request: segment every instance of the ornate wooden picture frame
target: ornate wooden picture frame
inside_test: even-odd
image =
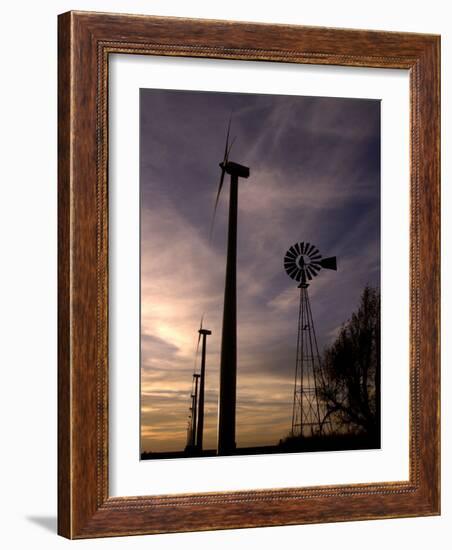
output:
[[[58,195],[59,222],[58,265],[59,312],[58,317],[58,454],[58,532],[67,538],[81,538],[386,518],[435,515],[440,513],[440,376],[439,372],[440,286],[440,37],[432,35],[245,23],[82,12],[70,12],[59,16]],[[128,54],[193,57],[360,67],[408,69],[410,81],[410,410],[409,481],[152,496],[146,497],[109,497],[108,470],[109,457],[108,438],[108,231],[108,104],[109,55]]]

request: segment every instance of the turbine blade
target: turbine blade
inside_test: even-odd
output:
[[[195,353],[194,362],[194,371],[196,371],[196,365],[199,349],[200,342],[201,338],[201,333],[199,332],[202,328],[203,324],[204,312],[201,317],[200,324],[200,328],[198,331],[198,336]]]
[[[229,156],[233,145],[236,139],[236,135],[232,140],[230,145],[228,149],[224,160],[224,161],[225,166],[228,162]]]
[[[336,257],[330,257],[328,258],[324,258],[319,262],[322,267],[326,269],[335,270],[337,270],[337,261]]]
[[[199,348],[199,343],[201,336],[201,334],[199,332],[203,327],[204,313],[203,313],[200,320],[200,327],[198,331],[199,334],[198,339],[198,346]]]
[[[229,140],[230,130],[232,118],[232,111],[231,113],[228,124],[226,139],[225,145],[224,156],[223,155],[224,162],[227,158],[229,146]]]
[[[223,187],[225,171],[224,167],[222,167],[222,170],[218,189],[215,202],[214,207],[211,223],[209,233],[209,239],[211,239],[215,220],[216,216],[216,213],[222,188]]]
[[[233,144],[235,140],[235,136],[230,145],[229,142],[230,131],[232,119],[232,110],[231,112],[228,123],[226,139],[223,160],[220,166],[222,170],[214,207],[209,233],[209,240],[211,239],[218,205],[219,199],[223,185],[225,173],[229,155]]]

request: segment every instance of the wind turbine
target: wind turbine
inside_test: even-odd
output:
[[[238,186],[239,178],[248,178],[250,173],[249,168],[229,160],[231,150],[233,142],[229,143],[231,117],[229,120],[223,159],[219,165],[221,169],[221,175],[212,219],[211,232],[226,173],[230,176],[230,186],[229,209],[227,253],[222,331],[218,420],[218,439],[217,454],[222,455],[233,454],[236,448],[235,435],[236,411],[236,381],[237,365],[236,288],[237,240],[238,196]]]
[[[203,445],[204,413],[205,378],[206,362],[206,336],[212,334],[211,331],[203,328],[204,315],[202,315],[198,332],[198,337],[195,354],[193,378],[191,398],[191,404],[187,432],[187,439],[186,452],[193,454],[196,450],[196,453],[201,453]],[[201,368],[199,373],[197,373],[197,361],[201,336],[202,338],[202,345]],[[198,383],[199,385],[199,393],[198,390]]]
[[[203,328],[203,319],[201,318],[200,327],[198,331],[199,335],[198,338],[197,351],[198,351],[201,338],[202,336],[202,352],[201,359],[200,382],[199,394],[198,411],[197,431],[196,438],[196,448],[199,453],[202,452],[203,444],[204,414],[205,379],[206,357],[206,342],[207,336],[213,333],[209,330]]]

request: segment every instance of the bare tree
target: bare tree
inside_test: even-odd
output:
[[[329,418],[334,429],[343,433],[360,433],[378,437],[380,432],[380,291],[367,285],[362,293],[359,308],[341,328],[337,339],[324,353],[322,369],[322,380],[321,395],[327,406],[327,411],[324,421]]]

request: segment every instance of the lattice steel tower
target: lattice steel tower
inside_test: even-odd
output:
[[[308,292],[309,282],[319,273],[321,268],[337,270],[336,257],[322,258],[317,248],[309,243],[300,242],[290,247],[284,258],[284,268],[290,277],[300,283],[298,287],[300,290],[298,320],[297,345],[293,401],[291,435],[297,437],[307,437],[324,433],[331,429],[330,421],[326,416],[326,407],[319,394],[322,378],[321,362]]]

